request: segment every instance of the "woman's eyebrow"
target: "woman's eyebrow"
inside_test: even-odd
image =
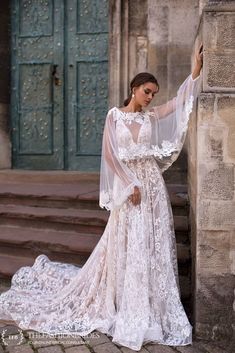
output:
[[[159,91],[153,91],[150,89],[148,89],[151,93],[155,94]]]
[[[151,89],[146,87],[145,90],[148,90],[153,93],[157,93],[159,91],[152,91]]]

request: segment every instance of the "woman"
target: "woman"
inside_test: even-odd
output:
[[[103,235],[87,261],[82,268],[73,265],[50,261],[44,254],[37,257],[32,267],[22,267],[13,276],[11,289],[0,295],[0,319],[15,321],[21,329],[32,329],[40,332],[54,334],[65,334],[74,333],[84,336],[96,329],[112,337],[113,342],[137,351],[147,342],[154,342],[167,345],[186,345],[192,343],[192,329],[180,300],[176,251],[173,217],[169,198],[162,174],[178,156],[185,140],[189,116],[199,89],[199,77],[202,65],[202,53],[198,51],[195,57],[195,66],[192,74],[188,76],[177,92],[177,96],[165,104],[144,111],[143,108],[147,106],[160,88],[155,77],[147,73],[140,73],[131,81],[131,92],[123,107],[110,109],[106,119],[103,137],[100,183],[100,206],[112,211]]]

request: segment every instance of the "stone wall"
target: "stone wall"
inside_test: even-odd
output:
[[[233,333],[234,313],[233,309],[235,281],[235,196],[234,174],[235,158],[235,79],[234,75],[235,39],[235,3],[231,1],[209,1],[203,9],[201,23],[198,35],[198,40],[203,39],[204,47],[203,82],[202,92],[199,98],[197,117],[192,118],[189,130],[188,179],[191,209],[190,214],[192,233],[192,249],[194,269],[194,310],[195,330],[198,337],[209,339],[231,339]]]
[[[4,0],[0,2],[0,169],[6,168],[10,168],[11,164],[11,146],[9,136],[9,117],[10,87],[10,28],[9,1]]]

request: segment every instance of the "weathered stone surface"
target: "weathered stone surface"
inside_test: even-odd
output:
[[[204,70],[203,91],[228,91],[235,90],[235,82],[234,59],[235,52],[234,41],[234,32],[235,34],[234,20],[235,16],[233,12],[228,13],[220,12],[218,8],[218,12],[209,11],[204,14],[203,18],[203,22],[204,54]]]
[[[89,348],[86,346],[81,346],[77,347],[72,347],[65,349],[65,353],[89,353],[91,352]]]
[[[156,74],[160,84],[160,91],[157,96],[158,104],[164,103],[168,99],[174,96],[179,86],[190,72],[190,58],[192,42],[199,21],[198,10],[198,2],[196,1],[192,5],[192,1],[188,0],[175,1],[173,0],[161,0],[157,1],[151,0],[148,3],[148,32],[149,46],[148,67],[150,71]],[[164,67],[164,73],[161,72]]]
[[[111,343],[104,343],[93,347],[93,351],[96,353],[120,353],[120,350],[114,345],[116,344],[114,344],[110,342]]]
[[[231,352],[228,348],[224,348],[217,345],[216,342],[199,342],[198,346],[202,349],[204,350],[202,351],[206,350],[207,353],[232,353],[232,349]]]
[[[215,99],[215,95],[211,93],[205,94],[206,93],[202,93],[199,95],[198,102],[198,115],[197,119],[198,123],[199,126],[204,125],[208,125],[213,119],[214,121],[214,109]]]
[[[176,350],[181,353],[205,353],[204,349],[200,349],[198,346],[197,342],[193,341],[192,345],[184,346],[176,346]]]
[[[198,128],[198,133],[197,137],[198,145],[198,159],[203,161],[206,168],[208,164],[212,166],[212,168],[215,167],[214,163],[218,164],[224,161],[224,148],[226,137],[226,132],[223,126],[219,126],[215,125],[206,127],[207,126],[203,125]],[[203,169],[202,165],[200,170]]]
[[[234,63],[234,54],[230,56],[220,53],[206,53],[205,56],[205,74],[206,80],[204,86],[204,91],[228,91],[235,90],[235,72],[233,67]]]
[[[163,345],[159,344],[146,344],[144,347],[146,348],[148,352],[153,353],[174,353],[174,349],[168,346]]]
[[[11,325],[5,325],[2,327],[0,327],[0,336],[3,332],[4,330],[5,332],[5,336],[19,334],[19,328],[17,326]]]
[[[147,11],[148,1],[146,0],[136,0],[133,2],[129,2],[129,23],[130,33],[134,33],[134,35],[146,35],[147,29],[147,19],[148,21],[147,15]]]
[[[230,49],[235,49],[234,36],[235,38],[235,25],[234,27],[235,20],[235,16],[234,12],[221,12],[209,12],[205,13],[204,20],[204,30],[206,33],[205,41],[205,45],[209,48],[221,50],[227,49],[232,50]]]
[[[218,116],[221,122],[225,124],[226,128],[226,137],[225,156],[227,157],[228,161],[235,161],[235,146],[234,142],[235,138],[235,121],[234,117],[235,105],[235,96],[233,95],[229,95],[231,96],[218,97]]]
[[[235,212],[235,206],[234,201],[225,201],[205,200],[201,197],[200,203],[200,207],[198,210],[197,219],[198,225],[200,229],[209,230],[230,230],[234,229],[235,225],[235,220],[234,216]]]
[[[204,199],[217,200],[233,200],[234,196],[234,166],[220,165],[219,166],[215,164],[210,163],[210,165],[204,165],[203,168],[200,168],[200,173],[198,181],[199,181],[199,188],[198,192],[202,194]],[[214,149],[215,153],[213,155],[213,150],[212,147],[210,153],[211,155],[211,161],[217,153],[220,155],[221,145],[219,141],[218,144],[214,143]]]
[[[200,284],[197,289],[196,320],[195,330],[198,337],[203,337],[204,339],[208,339],[212,337],[216,340],[232,337],[233,330],[232,325],[234,318],[234,314],[232,308],[234,297],[234,292],[235,280],[234,276],[227,274],[222,276],[210,275],[206,276],[202,275],[198,275],[198,283]]]
[[[235,242],[234,238],[235,236],[235,232],[209,231],[198,231],[198,250],[197,254],[198,258],[198,270],[202,276],[217,275],[222,275],[233,272],[232,271],[233,264],[232,260],[232,256],[227,256],[233,251],[235,247]]]
[[[62,346],[56,345],[54,346],[49,346],[44,348],[40,348],[38,349],[38,353],[63,353],[63,351],[61,347]]]
[[[34,352],[32,348],[27,344],[25,344],[21,346],[8,347],[10,348],[7,347],[8,352],[11,353],[32,353]],[[56,353],[61,353],[59,352],[53,352]]]

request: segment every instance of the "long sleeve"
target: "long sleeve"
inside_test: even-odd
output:
[[[158,158],[159,166],[163,172],[171,166],[173,162],[177,159],[182,148],[186,137],[189,119],[191,112],[192,112],[194,103],[200,91],[201,83],[201,73],[194,81],[191,73],[180,86],[175,97],[164,104],[150,108],[152,128],[152,134],[151,145],[153,149],[155,149],[159,156]]]
[[[121,205],[134,191],[134,186],[141,187],[141,184],[135,175],[120,159],[118,155],[118,148],[116,136],[115,124],[115,120],[112,112],[109,111],[106,118],[103,135],[102,148],[101,160],[100,177],[100,192],[99,203],[100,207],[104,207],[108,210],[112,210],[112,209]]]

